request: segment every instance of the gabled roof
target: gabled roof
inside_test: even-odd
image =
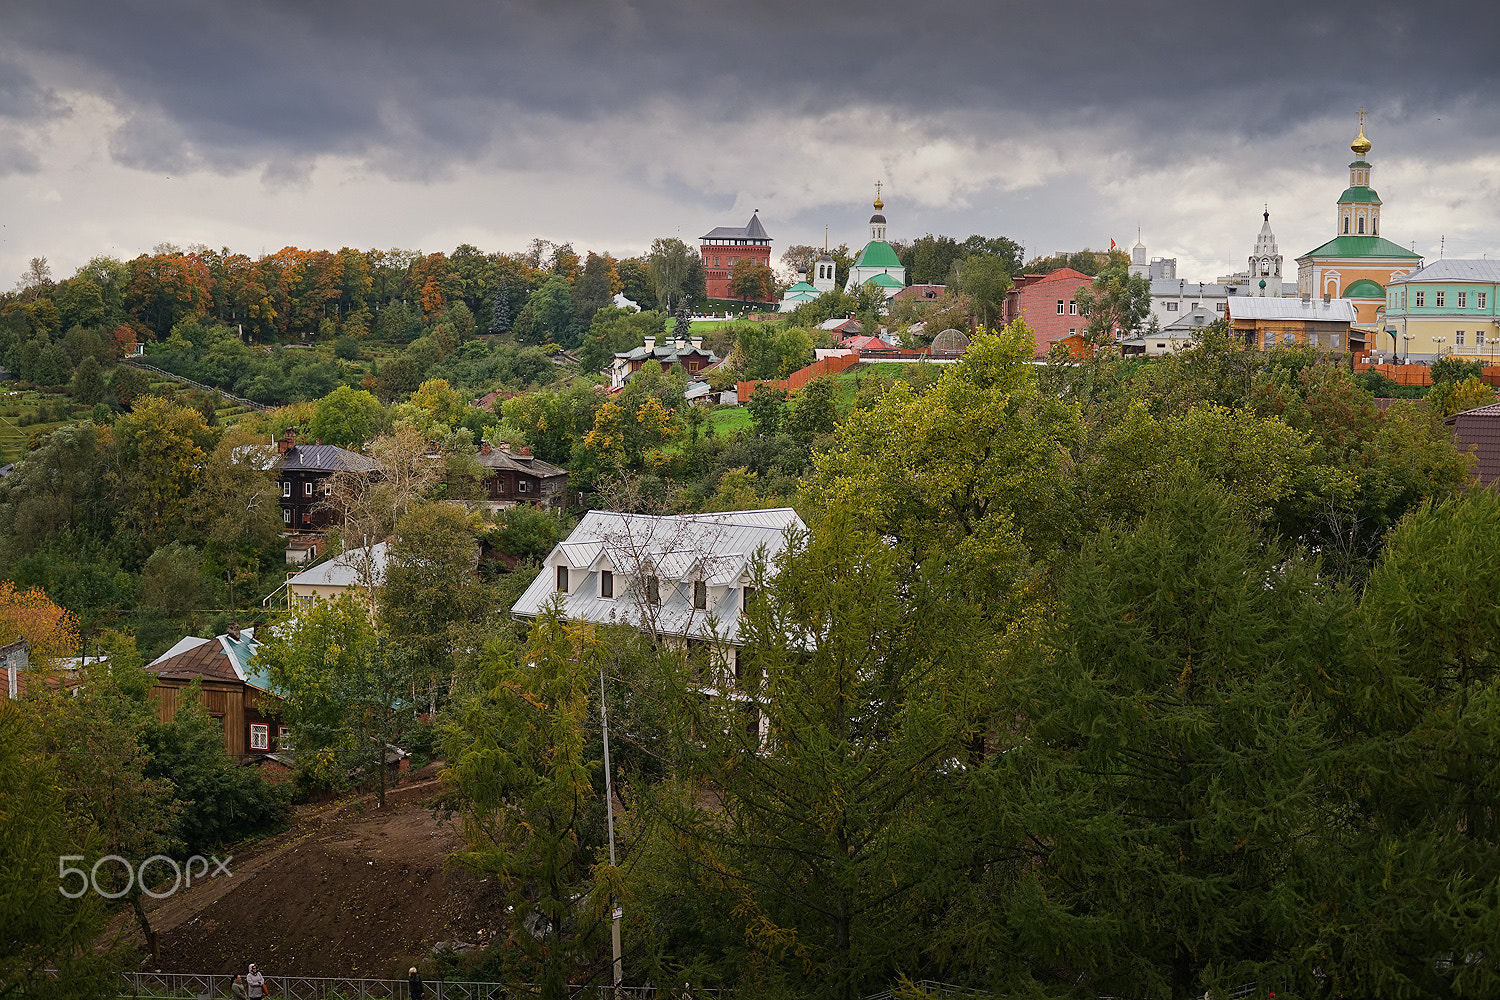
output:
[[[629,351],[614,353],[615,358],[631,361],[644,361],[653,359],[665,365],[691,355],[705,356],[712,363],[721,360],[713,352],[690,343],[684,344],[668,343],[648,348],[644,344]]]
[[[1342,235],[1304,254],[1298,259],[1316,257],[1355,258],[1359,257],[1396,258],[1411,260],[1421,259],[1421,255],[1378,236],[1364,236]]]
[[[1217,319],[1217,313],[1200,306],[1196,306],[1186,314],[1160,330],[1161,334],[1171,337],[1191,336]]]
[[[1482,282],[1500,282],[1500,259],[1453,259],[1443,258],[1428,264],[1411,273],[1392,279],[1389,284],[1417,282],[1475,281]]]
[[[185,637],[145,667],[146,671],[160,678],[183,680],[196,679],[219,682],[242,682],[266,691],[271,691],[269,675],[254,660],[261,643],[254,638],[254,628],[246,628],[237,637],[227,634],[210,639],[192,636]]]
[[[805,525],[790,507],[759,510],[672,516],[635,515],[591,510],[569,536],[547,556],[545,567],[513,607],[513,615],[534,617],[560,596],[568,618],[603,623],[618,621],[638,626],[648,611],[658,631],[670,634],[708,636],[710,621],[717,623],[719,634],[732,642],[737,635],[742,579],[759,553],[768,563],[786,547],[788,529],[804,530]],[[692,609],[692,584],[696,579],[726,591],[707,609]],[[659,581],[660,604],[647,607],[642,599],[640,576],[653,570]],[[617,574],[614,599],[598,597],[597,574],[604,569]],[[566,565],[573,574],[567,596],[556,593],[556,574],[547,570]]]
[[[1356,321],[1357,312],[1354,303],[1344,297],[1327,301],[1261,296],[1233,296],[1228,299],[1229,316],[1233,319],[1266,320],[1297,320],[1352,323]]]
[[[816,288],[804,280],[800,280],[787,289],[787,295],[789,296],[800,293],[805,293],[818,294]]]
[[[278,468],[284,471],[316,471],[327,472],[350,471],[373,471],[380,468],[379,463],[368,457],[337,446],[315,444],[311,445],[295,445],[279,456]]]
[[[377,586],[382,583],[389,558],[389,543],[381,542],[371,546],[348,550],[333,558],[301,572],[292,577],[288,582],[288,587],[305,586],[338,587],[349,587],[363,582],[361,578],[368,558],[372,584]]]
[[[858,267],[899,268],[903,266],[897,254],[888,242],[880,240],[872,240],[864,248],[854,266]]]
[[[558,467],[527,455],[519,455],[496,448],[492,448],[489,454],[479,453],[474,456],[477,462],[488,469],[513,471],[538,477],[543,479],[567,475],[567,471]]]

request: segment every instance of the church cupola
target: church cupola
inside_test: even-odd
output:
[[[1357,159],[1349,164],[1350,174],[1349,186],[1339,198],[1336,236],[1379,236],[1379,195],[1370,186],[1371,164],[1365,159],[1373,145],[1363,131],[1365,112],[1361,107],[1357,134],[1350,147]]]
[[[871,241],[885,241],[887,221],[882,212],[884,204],[880,196],[880,190],[883,184],[877,181],[877,195],[873,204],[875,211],[870,220]]]

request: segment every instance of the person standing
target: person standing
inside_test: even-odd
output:
[[[247,1000],[247,990],[243,975],[236,974],[231,986],[231,993],[234,1000]]]
[[[409,975],[408,979],[410,1000],[423,1000],[425,989],[423,981],[416,967],[411,967],[409,971]]]
[[[251,963],[245,981],[248,991],[249,1000],[258,1000],[265,997],[265,979],[258,969],[257,964]]]

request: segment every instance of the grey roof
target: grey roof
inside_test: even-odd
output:
[[[278,467],[285,471],[374,471],[380,467],[378,462],[366,456],[332,445],[295,445],[279,456]]]
[[[591,510],[570,535],[545,558],[544,568],[512,608],[515,615],[533,618],[559,596],[568,618],[602,623],[621,622],[639,627],[648,615],[658,632],[677,635],[717,636],[731,642],[737,641],[743,579],[758,554],[769,564],[787,545],[789,529],[805,531],[805,526],[792,508],[670,516],[650,516]],[[706,610],[692,609],[692,584],[696,579],[722,591]],[[660,604],[648,607],[642,599],[641,574],[649,567],[659,579]],[[598,573],[605,569],[618,574],[614,599],[598,597]],[[556,567],[567,566],[573,574],[567,595],[556,592]]]
[[[649,348],[643,345],[626,352],[617,352],[614,357],[632,361],[642,361],[653,359],[665,364],[691,354],[697,354],[705,356],[713,363],[720,360],[714,352],[702,347],[695,346],[690,343],[682,345],[669,343]]]
[[[389,543],[381,542],[372,546],[349,550],[336,557],[295,575],[289,582],[288,586],[308,586],[349,587],[359,583],[367,551],[374,585],[382,583],[389,556]]]
[[[1439,282],[1450,281],[1459,282],[1470,281],[1491,283],[1500,282],[1500,260],[1482,259],[1439,259],[1407,275],[1391,279],[1390,284],[1413,282]]]
[[[1252,296],[1235,296],[1228,299],[1229,316],[1233,319],[1300,320],[1355,323],[1357,314],[1353,302],[1342,297],[1325,301],[1321,299],[1305,300],[1298,298],[1287,298]]]
[[[542,478],[548,478],[567,475],[567,471],[551,464],[529,456],[522,456],[493,447],[489,454],[477,453],[474,458],[480,465],[490,469],[516,471]]]
[[[1216,312],[1211,311],[1201,306],[1196,306],[1180,318],[1160,330],[1161,335],[1176,336],[1190,335],[1215,321],[1218,317]]]
[[[1227,284],[1217,283],[1190,282],[1178,279],[1159,278],[1150,280],[1151,296],[1156,297],[1207,297],[1211,298],[1228,297],[1231,293]]]
[[[747,239],[770,240],[769,236],[758,219],[758,214],[753,214],[749,222],[745,227],[716,227],[700,239]]]

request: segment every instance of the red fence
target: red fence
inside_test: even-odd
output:
[[[764,384],[790,392],[794,392],[800,389],[813,379],[825,375],[835,375],[861,362],[861,356],[857,352],[846,355],[827,357],[816,361],[810,365],[793,373],[785,380],[764,380]],[[748,402],[751,394],[762,381],[737,382],[737,395],[740,403]]]
[[[1356,361],[1354,368],[1356,372],[1375,371],[1402,385],[1431,385],[1432,379],[1430,367],[1424,364],[1392,365],[1374,365]],[[1483,368],[1481,379],[1492,387],[1500,387],[1500,366],[1488,366]]]

